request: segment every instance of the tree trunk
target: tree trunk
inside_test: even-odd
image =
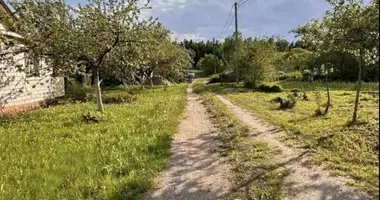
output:
[[[328,113],[329,108],[331,105],[331,100],[329,87],[328,78],[328,71],[326,74],[326,82],[327,94],[327,98],[328,98],[325,110],[324,115],[327,115]]]
[[[360,51],[359,65],[358,80],[356,94],[354,106],[354,110],[353,115],[352,122],[356,122],[357,120],[357,114],[359,103],[360,94],[361,88],[361,83],[362,67],[362,61],[363,53],[361,48]]]
[[[102,95],[100,85],[101,83],[99,79],[99,73],[98,68],[94,68],[95,74],[94,72],[95,77],[94,78],[94,82],[96,89],[96,93],[97,107],[98,111],[102,112],[102,113],[104,112],[104,108],[102,100]]]
[[[129,93],[129,89],[128,85],[127,80],[123,78],[122,81],[122,83],[124,87],[126,92]]]
[[[221,74],[220,77],[221,86],[225,85],[223,83],[223,74]]]
[[[141,89],[144,90],[145,88],[144,89],[145,79],[145,75],[142,75],[141,82]]]

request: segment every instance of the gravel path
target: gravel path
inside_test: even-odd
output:
[[[216,130],[213,126],[211,121],[208,117],[206,110],[196,94],[192,93],[191,85],[188,89],[188,102],[186,110],[185,118],[181,123],[179,127],[179,131],[173,138],[171,151],[172,155],[169,159],[169,164],[166,169],[157,181],[157,187],[145,195],[145,200],[208,200],[223,199],[228,193],[231,186],[228,175],[229,166],[226,162],[226,158],[221,156],[219,146],[222,144],[214,137],[217,135]]]
[[[278,139],[284,133],[276,128],[272,125],[261,120],[256,116],[231,103],[231,102],[222,96],[217,95],[218,98],[231,109],[234,114],[244,123],[254,127],[254,131],[250,134],[257,140],[264,141],[269,145],[281,149],[282,153],[273,159],[279,169],[286,169],[290,171],[290,175],[285,178],[283,198],[285,200],[364,200],[371,199],[365,194],[358,192],[354,192],[354,189],[345,185],[343,181],[336,177],[329,176],[328,172],[317,166],[307,167],[301,164],[307,160],[306,151],[293,148],[286,145]]]

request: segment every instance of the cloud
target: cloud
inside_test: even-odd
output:
[[[172,40],[183,41],[184,39],[188,40],[192,40],[198,42],[207,40],[207,38],[203,37],[199,34],[191,34],[187,33],[183,34],[174,32],[171,34],[171,38]]]
[[[143,11],[142,18],[146,19],[151,16],[159,18],[166,28],[177,34],[173,35],[180,40],[185,37],[200,40],[216,38],[220,35],[231,10],[231,17],[234,18],[233,5],[234,0],[151,0],[152,9]],[[309,21],[313,18],[321,18],[329,6],[325,1],[321,0],[248,0],[246,3],[238,8],[238,22],[239,30],[243,33],[243,37],[255,37],[277,35],[282,36],[289,40],[294,40],[294,37],[289,31]],[[232,35],[234,31],[234,22],[233,20],[223,37]],[[71,3],[75,3],[82,0],[67,0]],[[140,3],[146,3],[148,0],[141,0]]]

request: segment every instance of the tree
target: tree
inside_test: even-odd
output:
[[[234,70],[233,71],[237,78],[237,83],[239,82],[238,75],[238,74],[242,74],[241,68],[240,67],[241,59],[243,59],[242,55],[244,54],[243,51],[244,50],[243,46],[243,40],[241,32],[238,32],[238,38],[237,42],[234,34],[230,36],[225,39],[222,48],[222,53],[223,51],[222,57],[226,64],[226,68]]]
[[[315,20],[305,25],[294,30],[307,44],[312,44],[316,46],[317,51],[321,52],[332,51],[340,51],[353,56],[357,58],[358,64],[357,87],[352,122],[357,121],[357,115],[362,78],[363,65],[367,66],[370,64],[378,63],[378,56],[379,34],[378,30],[379,26],[379,4],[377,0],[373,1],[368,5],[364,5],[363,0],[328,0],[327,2],[332,6],[331,10],[327,11],[322,21]]]
[[[218,57],[212,54],[206,54],[205,57],[201,58],[199,62],[198,63],[198,68],[204,70],[205,73],[208,74],[216,74],[221,73],[222,62],[221,61]]]
[[[34,56],[39,56],[46,57],[47,62],[52,68],[55,74],[61,74],[67,72],[73,71],[77,65],[81,64],[87,66],[92,70],[95,77],[95,84],[98,110],[103,112],[104,110],[100,85],[102,81],[100,72],[106,73],[115,70],[114,65],[107,65],[106,61],[118,48],[127,47],[134,43],[139,43],[144,42],[141,36],[142,31],[153,24],[152,19],[146,20],[139,20],[139,14],[143,9],[147,9],[149,5],[138,6],[137,1],[111,0],[90,0],[87,4],[76,9],[71,8],[62,1],[12,1],[12,4],[18,12],[20,19],[15,23],[16,31],[24,37],[23,42],[25,45],[24,51],[28,51]]]
[[[274,56],[277,53],[275,43],[270,42],[263,40],[257,40],[252,42],[248,42],[244,45],[245,49],[242,60],[243,60],[240,66],[244,75],[243,78],[245,82],[253,85],[255,88],[259,82],[269,80],[273,77],[275,69],[274,64],[275,59]]]

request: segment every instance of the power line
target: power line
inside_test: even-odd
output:
[[[250,0],[245,0],[244,2],[240,4],[240,2],[244,1],[242,0],[240,1],[239,1],[238,5],[239,3],[239,7],[243,5]]]
[[[230,20],[233,8],[233,5],[232,5],[230,10],[228,18],[224,27],[222,30],[222,31],[219,36],[218,38],[219,38],[224,34],[226,30],[225,30],[229,21]]]
[[[231,18],[230,22],[227,27],[223,34],[223,35],[222,34],[220,38],[219,36],[219,39],[223,36],[225,35],[225,32],[226,34],[228,30],[231,26],[233,21],[233,18]]]

